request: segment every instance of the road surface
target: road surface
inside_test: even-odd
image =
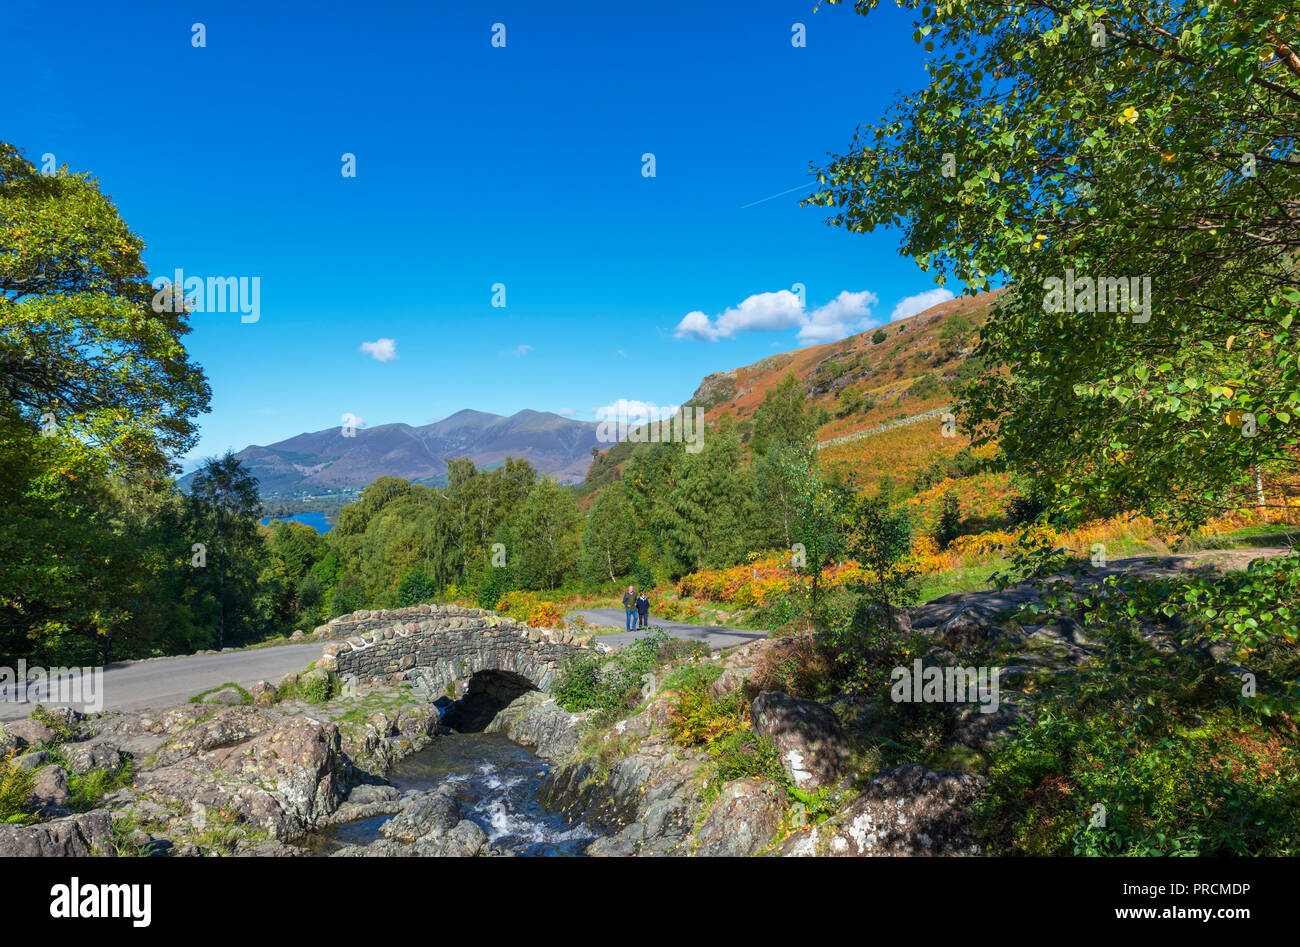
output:
[[[187,655],[111,665],[102,670],[102,685],[96,690],[93,686],[88,694],[92,699],[102,695],[103,707],[87,707],[83,703],[41,700],[47,706],[71,706],[79,710],[133,710],[165,707],[183,703],[196,694],[231,681],[246,687],[259,680],[275,683],[286,673],[303,670],[322,655],[322,641],[251,649],[207,655]],[[15,701],[12,694],[5,694],[9,699],[0,702],[0,720],[20,719],[30,715],[36,703]]]
[[[651,628],[661,628],[674,637],[685,640],[704,641],[713,650],[740,645],[768,637],[768,632],[709,625],[698,625],[666,620],[651,615],[649,622]],[[626,628],[625,612],[620,608],[599,609],[582,609],[565,613],[566,622],[580,616],[590,624]],[[607,645],[618,647],[645,636],[649,631],[624,632],[599,636],[593,640]]]

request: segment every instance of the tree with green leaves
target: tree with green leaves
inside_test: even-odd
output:
[[[190,360],[182,341],[190,329],[186,312],[154,311],[147,269],[141,258],[144,243],[127,226],[94,177],[65,169],[45,176],[13,146],[0,141],[0,396],[33,424],[54,425],[118,471],[157,478],[195,443],[194,418],[207,409],[210,393],[200,368]]]
[[[809,632],[824,625],[822,602],[824,591],[824,570],[845,556],[847,537],[847,517],[851,496],[845,488],[825,482],[814,461],[804,456],[787,457],[783,460],[781,473],[790,502],[793,540],[792,559],[801,578],[807,609]]]
[[[168,477],[175,457],[191,449],[196,438],[194,418],[207,409],[210,390],[182,344],[189,327],[185,312],[154,312],[142,241],[131,231],[93,177],[65,169],[44,176],[15,147],[0,141],[0,510],[0,651],[9,660],[20,656],[46,663],[99,663],[120,656],[149,656],[189,643],[195,637],[196,619],[181,593],[188,585],[188,555],[182,560],[178,502]]]
[[[733,428],[725,431],[715,429],[706,434],[702,450],[690,454],[676,444],[669,446],[680,453],[673,479],[658,492],[658,501],[651,515],[661,533],[662,546],[676,574],[702,569],[729,565],[742,560],[747,552],[752,552],[755,490],[752,470],[742,463],[739,438]]]
[[[506,545],[507,561],[524,588],[555,589],[575,572],[578,562],[582,528],[582,520],[573,493],[548,475],[537,482],[521,506],[516,510],[508,524],[509,541]]]
[[[815,449],[815,436],[817,425],[802,382],[793,372],[789,372],[772,388],[768,390],[753,416],[753,433],[750,445],[753,451],[760,456],[776,446],[802,454],[810,455]]]
[[[588,514],[583,533],[581,571],[586,581],[599,583],[607,580],[613,582],[630,573],[640,540],[639,532],[633,509],[622,484],[615,482],[599,493]]]
[[[254,601],[267,552],[259,528],[261,505],[257,481],[231,452],[206,461],[194,475],[186,505],[185,533],[192,546],[201,546],[192,559],[194,588],[202,593],[210,604],[218,649],[226,645],[228,632],[234,630],[239,638],[249,638],[255,616]]]
[[[941,549],[945,549],[960,535],[961,521],[961,512],[959,498],[954,490],[948,489],[941,497],[939,517],[935,528],[934,537],[935,541]]]
[[[900,252],[976,291],[1007,283],[975,354],[995,367],[964,393],[963,422],[983,440],[996,439],[1013,468],[1052,488],[1057,509],[1076,517],[1136,509],[1190,527],[1219,512],[1258,504],[1255,469],[1274,492],[1267,506],[1296,474],[1300,378],[1297,339],[1300,166],[1295,131],[1300,95],[1294,0],[1033,0],[1013,4],[968,0],[939,4],[900,0],[919,17],[914,38],[929,53],[927,85],[899,99],[886,117],[856,132],[851,147],[817,171],[821,188],[808,203],[833,208],[830,224],[858,233],[889,225],[902,230]],[[858,12],[870,14],[877,0],[857,0]]]
[[[904,563],[912,547],[912,525],[905,510],[892,508],[879,498],[857,495],[850,510],[847,532],[848,556],[858,563],[864,573],[860,586],[868,604],[892,618],[895,609],[913,604],[915,600],[913,581],[917,571]]]

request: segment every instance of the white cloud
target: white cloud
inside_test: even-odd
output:
[[[515,357],[521,357],[532,351],[532,346],[526,344],[522,344],[510,351],[510,354]]]
[[[363,342],[360,347],[360,351],[381,362],[390,362],[398,358],[395,340],[388,338],[381,338],[373,342]]]
[[[911,317],[939,304],[953,299],[954,295],[951,291],[944,288],[936,288],[903,298],[896,306],[887,321],[891,322]]]
[[[879,300],[871,291],[853,292],[843,291],[828,304],[812,310],[806,310],[796,294],[787,290],[752,295],[713,319],[703,312],[695,311],[684,316],[675,329],[675,337],[714,341],[751,331],[778,331],[798,327],[798,341],[802,344],[815,344],[837,340],[868,327],[872,309]]]
[[[611,404],[595,408],[594,413],[597,420],[610,420],[627,419],[629,424],[642,424],[654,420],[661,420],[675,415],[681,405],[659,405],[655,403],[636,400],[620,399]]]
[[[854,293],[842,291],[835,299],[810,313],[806,322],[800,329],[797,338],[802,344],[819,344],[838,340],[862,331],[871,325],[870,314],[878,299],[874,293],[867,291]]]
[[[576,419],[577,413],[573,408],[563,407],[558,409],[556,413],[563,416]]]

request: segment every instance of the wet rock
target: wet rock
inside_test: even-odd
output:
[[[486,833],[476,824],[467,820],[463,820],[450,830],[440,835],[422,837],[414,843],[412,854],[419,857],[472,857],[487,854],[488,840]]]
[[[485,732],[502,733],[514,741],[529,747],[541,758],[553,761],[568,757],[577,749],[583,724],[590,713],[571,713],[560,707],[553,697],[539,691],[531,691],[514,700],[496,715],[485,728]]]
[[[403,799],[400,813],[380,827],[380,834],[387,838],[403,842],[412,842],[424,837],[448,832],[461,822],[461,813],[458,803],[447,793],[435,790],[410,794]]]
[[[832,711],[821,703],[777,692],[766,692],[756,697],[751,707],[754,733],[771,738],[778,751],[782,765],[798,789],[808,790],[836,782],[842,777],[848,765],[850,753],[847,737]]]
[[[379,802],[389,802],[399,800],[402,794],[395,786],[379,784],[363,784],[353,788],[347,796],[347,803],[361,805]]]
[[[653,851],[657,854],[684,853],[701,803],[698,791],[700,769],[705,765],[705,754],[683,750],[661,739],[653,737],[634,752],[612,763],[607,776],[600,779],[592,761],[584,761],[555,769],[545,778],[539,793],[548,808],[561,810],[570,823],[582,822],[608,834],[587,847],[587,855],[622,855]]]

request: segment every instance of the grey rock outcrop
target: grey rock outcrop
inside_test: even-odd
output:
[[[783,767],[798,789],[808,790],[835,783],[844,775],[850,756],[848,740],[835,715],[825,706],[817,702],[774,691],[760,694],[751,705],[754,733],[771,738],[776,747]]]

